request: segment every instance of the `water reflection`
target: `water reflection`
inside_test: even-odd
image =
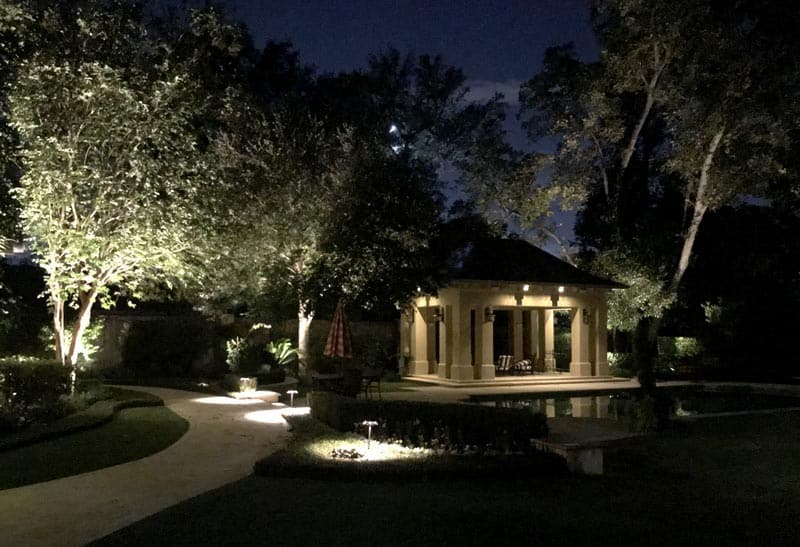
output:
[[[600,395],[593,396],[550,398],[512,400],[500,400],[484,403],[494,406],[509,408],[528,408],[532,411],[544,413],[548,417],[605,418],[617,419],[629,415],[630,397],[618,395]]]

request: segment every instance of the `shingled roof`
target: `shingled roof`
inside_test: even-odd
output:
[[[451,280],[481,280],[538,283],[608,288],[625,288],[626,285],[585,272],[522,240],[494,238],[474,242],[461,249],[453,258],[453,266],[450,272]]]

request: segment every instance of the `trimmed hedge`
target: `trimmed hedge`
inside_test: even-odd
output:
[[[366,420],[375,420],[380,424],[372,429],[373,438],[387,442],[399,442],[406,446],[432,448],[459,452],[468,451],[532,452],[530,440],[534,438],[545,438],[548,432],[546,418],[542,413],[533,413],[526,409],[502,408],[465,404],[441,404],[420,402],[359,400],[327,392],[313,392],[311,408],[312,416],[339,431],[356,431],[364,435],[366,429],[359,424]]]

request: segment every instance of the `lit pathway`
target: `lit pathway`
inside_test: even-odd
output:
[[[260,401],[245,401],[168,389],[134,387],[161,397],[167,406],[190,423],[190,428],[182,438],[167,449],[146,458],[88,473],[13,489],[0,491],[0,546],[78,546],[103,536],[184,500],[251,474],[253,465],[258,459],[283,447],[288,436],[286,424],[281,415],[286,409],[274,408]]]

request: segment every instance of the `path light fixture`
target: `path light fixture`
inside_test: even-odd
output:
[[[370,449],[371,439],[371,435],[372,427],[378,425],[377,421],[368,420],[364,420],[361,424],[362,426],[366,426],[368,429],[368,445],[367,449],[369,450]]]
[[[299,393],[298,392],[297,390],[291,389],[286,392],[290,397],[290,405],[291,407],[295,406],[293,404],[294,396]]]

